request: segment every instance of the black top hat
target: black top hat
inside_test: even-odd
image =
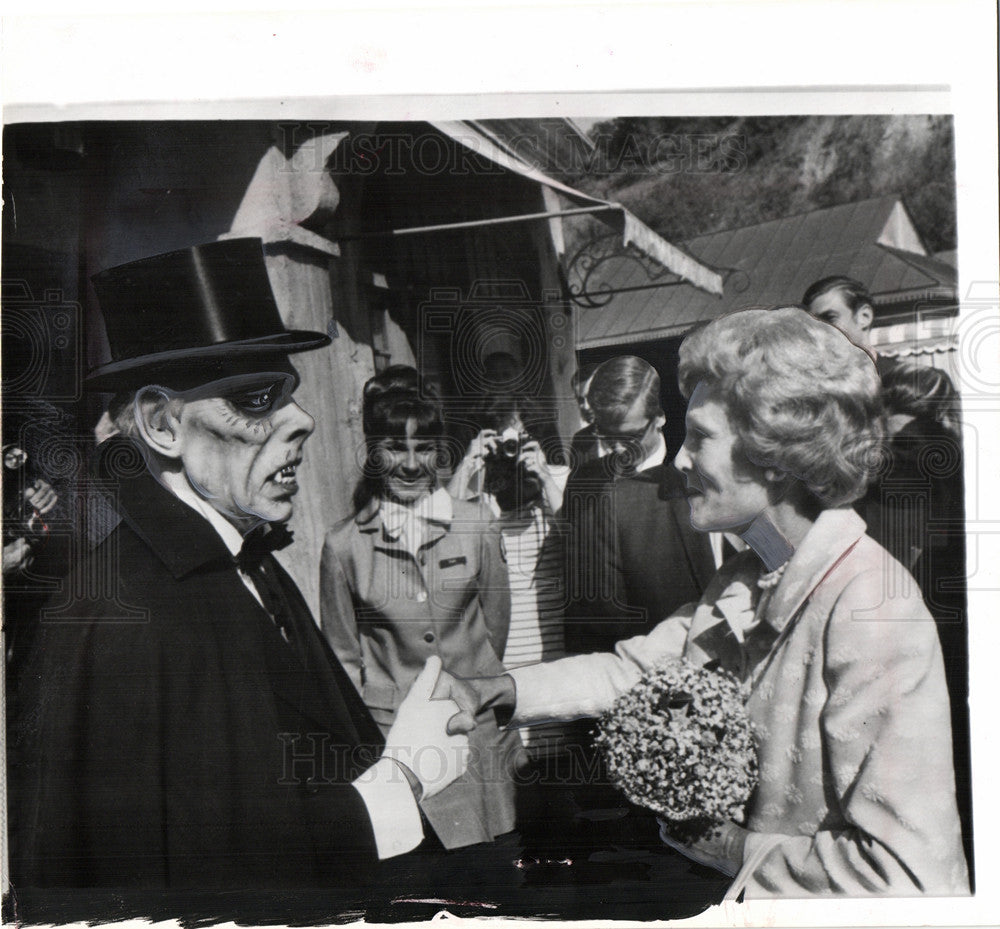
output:
[[[329,345],[330,337],[320,332],[285,329],[270,287],[260,238],[242,238],[217,241],[151,257],[105,270],[92,278],[105,321],[112,361],[94,368],[85,381],[94,390],[119,390],[142,386],[156,379],[165,386],[178,387],[224,375],[234,368],[248,368],[272,358]]]

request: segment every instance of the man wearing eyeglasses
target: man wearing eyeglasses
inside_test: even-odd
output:
[[[649,363],[635,356],[618,356],[605,361],[594,372],[587,395],[601,457],[578,466],[568,480],[561,512],[566,526],[566,600],[564,627],[566,650],[571,653],[610,651],[619,640],[646,633],[682,605],[699,598],[716,570],[708,537],[692,530],[683,479],[668,460],[663,430],[666,420],[661,403],[659,374]],[[579,771],[600,771],[587,724],[569,730],[567,756],[580,762],[551,780],[544,771],[539,782],[547,791],[547,811],[566,809],[568,826],[561,830],[550,825],[561,820],[549,812],[549,830],[564,845],[572,841],[602,852],[610,846],[645,847],[657,840],[656,819],[628,803],[601,777],[574,778]],[[569,798],[560,794],[560,785],[571,785]],[[581,834],[578,823],[586,822],[586,830]]]
[[[603,456],[576,469],[566,488],[563,511],[568,527],[568,598],[565,629],[567,649],[580,653],[610,649],[620,639],[644,633],[681,605],[699,596],[717,568],[709,539],[691,529],[682,479],[666,458],[667,449],[662,430],[666,421],[661,404],[659,374],[649,363],[635,356],[617,356],[603,363],[594,374],[587,394]]]

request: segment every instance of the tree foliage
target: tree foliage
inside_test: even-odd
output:
[[[832,205],[892,194],[901,196],[930,252],[956,248],[955,165],[952,117],[944,115],[867,115],[863,116],[701,117],[619,118],[596,124],[590,132],[597,149],[586,167],[571,178],[574,184],[590,193],[622,203],[668,240],[679,241],[726,229],[747,226]]]

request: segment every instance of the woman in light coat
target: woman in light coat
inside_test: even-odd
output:
[[[585,655],[513,670],[508,676],[473,682],[469,702],[513,708],[513,725],[599,715],[656,664],[679,655],[701,665],[716,663],[739,677],[758,737],[759,785],[749,801],[745,823],[721,822],[710,837],[683,845],[663,823],[662,839],[690,857],[734,876],[733,892],[752,896],[967,894],[968,882],[955,799],[948,697],[936,627],[907,571],[871,538],[849,504],[864,493],[882,436],[879,378],[871,358],[836,329],[793,307],[739,312],[716,320],[687,337],[680,350],[679,384],[689,400],[685,442],[675,461],[687,482],[692,525],[698,530],[739,532],[750,549],[724,563],[701,600],[664,621],[648,635],[620,642],[613,653]]]

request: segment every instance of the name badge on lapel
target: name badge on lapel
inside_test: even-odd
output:
[[[445,569],[460,565],[465,565],[468,559],[464,556],[457,556],[439,561],[439,569]]]

